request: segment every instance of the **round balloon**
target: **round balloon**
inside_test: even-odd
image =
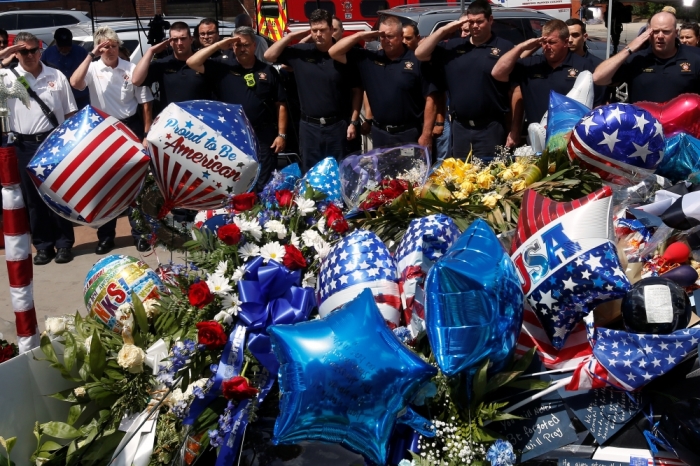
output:
[[[258,172],[258,147],[254,132],[240,105],[202,100],[173,103],[167,106],[154,121],[147,137],[148,147],[153,159],[153,173],[165,199],[159,217],[164,217],[170,209],[177,207],[195,210],[215,209],[223,206],[231,194],[235,195],[249,191],[255,184]]]
[[[646,110],[627,104],[612,104],[592,110],[575,127],[568,146],[568,155],[571,160],[578,160],[582,166],[600,175],[604,180],[617,184],[624,185],[636,183],[653,173],[664,157],[665,141],[661,123]]]
[[[88,105],[59,126],[40,146],[26,168],[44,201],[57,214],[71,221],[90,226],[99,226],[117,217],[135,201],[144,181],[150,159],[137,137],[120,121]]]
[[[194,227],[201,228],[208,221],[214,217],[220,215],[229,213],[228,209],[222,208],[223,209],[209,210],[203,210],[199,212],[195,215],[194,222]]]
[[[143,262],[133,257],[122,255],[110,255],[98,261],[87,274],[84,285],[84,301],[87,309],[91,316],[100,321],[116,332],[121,332],[121,327],[115,316],[115,312],[121,304],[132,303],[132,293],[142,302],[151,299],[157,299],[168,292],[158,275]]]
[[[637,102],[635,105],[648,111],[657,119],[661,122],[666,136],[669,137],[684,132],[696,138],[700,138],[700,95],[692,93],[686,93],[679,96],[664,103],[644,102]]]

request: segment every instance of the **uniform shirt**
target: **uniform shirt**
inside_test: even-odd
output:
[[[333,60],[328,53],[318,50],[315,44],[308,44],[304,43],[285,48],[279,58],[278,62],[292,67],[297,84],[301,110],[305,115],[313,118],[336,117],[343,119],[350,119],[352,108],[352,87],[360,87],[356,72],[352,67]]]
[[[260,128],[264,125],[277,125],[277,117],[276,104],[285,100],[284,93],[281,85],[279,76],[273,67],[256,59],[255,63],[251,69],[246,69],[235,60],[232,64],[208,59],[204,64],[206,77],[211,83],[220,101],[229,103],[242,105],[244,111],[252,126]],[[245,76],[250,74],[256,85],[252,87],[247,84]]]
[[[571,90],[580,72],[586,70],[593,72],[594,68],[591,61],[569,51],[562,64],[553,69],[548,64],[544,55],[537,55],[519,59],[511,76],[511,80],[514,85],[520,85],[522,93],[526,116],[529,123],[540,122],[544,114],[548,109],[550,89],[564,96]],[[596,88],[594,101],[599,102],[603,97]]]
[[[635,52],[629,56],[615,74],[613,78],[613,83],[627,82],[629,89],[629,102],[634,103],[640,101],[665,102],[683,93],[700,93],[700,55],[687,46],[681,44],[673,57],[663,60],[654,55],[651,47]]]
[[[133,71],[136,65],[119,58],[115,69],[107,65],[101,60],[93,61],[89,66],[85,79],[90,95],[91,102],[94,107],[118,119],[126,119],[136,113],[138,105],[153,100],[151,92],[146,86],[135,86],[132,82]]]
[[[495,64],[501,56],[513,48],[513,44],[492,34],[489,40],[481,45],[475,46],[471,43],[469,38],[455,38],[445,42],[439,43],[433,52],[431,61],[436,72],[444,76],[446,87],[450,96],[450,108],[455,111],[459,119],[475,120],[480,119],[502,119],[509,108],[508,98],[509,84],[497,81],[492,77],[491,72]]]
[[[65,115],[77,111],[77,107],[68,80],[59,70],[42,64],[42,70],[36,79],[31,73],[25,71],[20,64],[15,69],[19,76],[23,76],[39,97],[54,114],[60,125],[65,119]],[[8,108],[10,112],[10,127],[13,132],[27,135],[43,133],[55,129],[42,111],[40,105],[31,97],[29,110],[19,99],[13,98],[8,100]],[[0,73],[6,87],[12,86],[16,80],[15,75],[9,70],[2,69]]]
[[[167,106],[169,103],[186,101],[191,100],[204,100],[211,99],[212,94],[204,75],[193,70],[186,65],[186,61],[177,60],[174,56],[169,56],[164,58],[155,60],[150,63],[146,79],[143,84],[146,86],[151,87],[153,83],[159,83],[159,99],[163,107]]]
[[[54,45],[47,48],[42,54],[41,61],[45,64],[51,67],[60,70],[69,80],[73,73],[85,59],[89,52],[82,47],[75,45],[71,46],[71,51],[65,55],[61,54],[57,46]],[[73,94],[77,102],[84,99],[86,102],[89,97],[89,93],[87,89],[82,90],[72,89]]]
[[[373,51],[353,47],[347,54],[348,63],[358,67],[361,80],[368,97],[374,118],[380,125],[407,125],[422,124],[426,96],[437,89],[430,79],[430,63],[418,61],[413,51],[404,46],[404,52],[397,60],[391,60],[387,58],[383,50]]]

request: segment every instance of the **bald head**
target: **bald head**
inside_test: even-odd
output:
[[[677,34],[676,27],[676,16],[671,13],[662,11],[652,16],[649,27],[652,31],[650,42],[653,52],[658,57],[663,59],[672,57],[676,52],[676,45],[675,43]]]

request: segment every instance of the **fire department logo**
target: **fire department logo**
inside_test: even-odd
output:
[[[500,54],[500,49],[493,47],[491,50],[491,55],[495,56],[499,56]]]
[[[575,78],[578,76],[579,71],[576,69],[571,68],[571,69],[568,70],[568,77]]]
[[[406,61],[404,65],[404,69],[408,70],[412,70],[414,67],[414,66],[413,62],[407,61]]]
[[[266,73],[262,72],[259,72],[258,75],[259,79],[262,80],[267,80],[267,76]]]
[[[680,64],[681,72],[691,72],[691,64],[688,62],[684,62]]]
[[[49,82],[48,83],[48,87],[52,89],[56,87],[56,83],[52,81],[51,81]]]

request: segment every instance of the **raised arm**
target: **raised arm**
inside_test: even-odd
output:
[[[611,84],[614,76],[617,71],[630,55],[629,51],[625,48],[613,56],[604,61],[597,66],[593,75],[594,84],[599,85],[606,85]],[[654,31],[650,28],[647,28],[647,30],[637,37],[627,46],[630,51],[634,52],[640,49],[649,39]]]
[[[271,45],[264,53],[264,59],[272,63],[276,63],[284,49],[296,41],[300,41],[311,33],[310,29],[295,32],[287,35]]]
[[[357,44],[362,41],[371,41],[384,35],[384,32],[374,31],[366,31],[362,32],[359,32],[343,38],[332,46],[329,51],[329,55],[335,60],[341,63],[347,63],[347,53]]]
[[[235,43],[240,42],[240,37],[228,37],[224,39],[200,50],[187,59],[187,63],[188,67],[200,73],[204,73],[205,69],[204,63],[218,50],[227,50],[232,48]]]
[[[422,39],[415,51],[416,58],[421,61],[429,61],[436,46],[443,40],[448,38],[458,30],[468,21],[466,16],[461,19],[447,24],[439,29],[434,33]]]
[[[111,40],[105,40],[94,47],[91,53],[86,56],[79,66],[70,77],[70,85],[74,88],[81,91],[85,89],[87,85],[85,79],[90,65],[94,57],[100,57],[104,51],[104,47],[110,44]]]
[[[168,39],[146,50],[143,56],[134,69],[132,76],[132,83],[137,86],[142,86],[147,77],[150,64],[156,54],[166,50],[169,44],[169,39]]]
[[[535,50],[541,46],[541,38],[533,38],[519,44],[501,57],[492,70],[492,76],[498,81],[503,82],[507,82],[518,60],[521,56],[523,52],[530,50]]]

